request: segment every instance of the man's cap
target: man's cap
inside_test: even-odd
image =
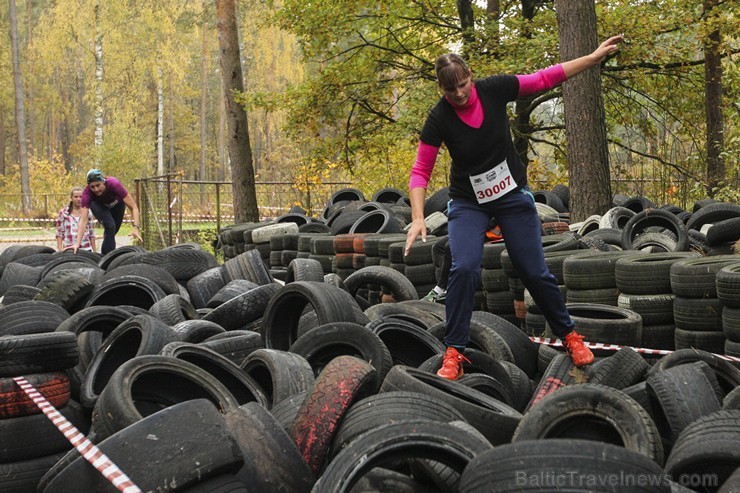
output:
[[[105,178],[102,172],[98,169],[90,169],[87,173],[86,178],[87,184],[98,181],[103,182],[105,181]]]

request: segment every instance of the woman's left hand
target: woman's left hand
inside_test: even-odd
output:
[[[129,236],[131,236],[138,239],[139,241],[143,243],[143,240],[141,236],[140,231],[138,227],[134,227],[133,226],[132,231]]]
[[[609,56],[617,52],[619,48],[618,45],[620,43],[624,40],[624,35],[619,35],[613,36],[604,41],[592,54],[598,59],[598,63],[602,62]]]

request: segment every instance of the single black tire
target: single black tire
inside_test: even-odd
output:
[[[134,275],[146,278],[152,281],[156,284],[167,294],[179,294],[179,286],[176,279],[167,271],[159,266],[147,264],[132,263],[114,268],[105,272],[102,277],[101,282],[112,278],[127,275]]]
[[[234,331],[227,331],[213,336],[202,342],[204,346],[224,356],[241,367],[241,365],[247,356],[257,349],[264,349],[264,344],[261,336],[258,332],[243,330],[236,330]]]
[[[349,322],[334,322],[311,329],[300,337],[296,341],[290,348],[290,352],[304,357],[309,363],[317,377],[329,362],[339,355],[346,355],[353,356],[366,361],[374,367],[378,375],[378,381],[382,380],[393,365],[391,354],[381,338],[377,334],[361,325]]]
[[[130,305],[148,310],[155,303],[166,296],[166,295],[159,285],[148,279],[139,276],[127,275],[118,277],[112,278],[105,281],[98,285],[89,297],[86,303],[86,307],[105,305],[111,306]]]
[[[33,299],[41,301],[47,301],[56,304],[60,306],[70,313],[74,313],[80,310],[83,306],[87,299],[93,291],[95,286],[83,275],[74,271],[60,271],[51,275],[39,282],[38,286],[42,291]]]
[[[157,354],[166,344],[179,340],[178,336],[170,327],[151,315],[139,315],[128,319],[119,325],[105,340],[88,367],[80,387],[80,402],[85,408],[92,409],[99,395],[107,386],[109,380],[117,369],[128,361],[138,356]]]
[[[322,266],[318,261],[310,259],[302,259],[296,258],[289,263],[285,282],[286,284],[297,281],[307,281],[324,282],[324,274]]]
[[[659,371],[649,374],[647,381],[647,388],[656,425],[668,448],[672,446],[686,427],[695,420],[721,409],[720,403],[715,389],[712,385],[718,387],[717,381],[711,382],[706,371],[702,371],[700,365],[708,366],[704,362],[696,362]]]
[[[315,282],[307,282],[303,281],[288,284],[282,287],[273,295],[264,311],[262,326],[265,346],[272,349],[287,350],[298,339],[298,323],[306,307],[311,306],[317,317],[318,326],[332,322],[352,322],[364,325],[370,321],[362,312],[352,296],[348,292],[330,284]]]
[[[133,263],[140,263],[158,266],[169,272],[178,281],[185,282],[199,274],[211,268],[218,266],[218,263],[213,255],[203,250],[181,249],[164,249],[159,251],[144,253],[122,263],[122,265]]]
[[[598,384],[621,390],[638,383],[643,380],[650,366],[639,353],[630,348],[623,348],[612,355],[595,362],[589,369],[590,383]]]
[[[206,307],[209,308],[214,309],[235,298],[259,286],[254,282],[244,279],[236,279],[225,284],[206,301]]]
[[[0,377],[9,377],[27,374],[53,372],[74,368],[79,359],[79,349],[77,343],[77,338],[74,334],[67,332],[52,332],[45,333],[0,337]]]
[[[439,339],[417,324],[393,317],[382,317],[372,321],[366,325],[367,329],[378,335],[390,353],[393,365],[400,364],[417,367],[429,358],[436,354],[442,354],[446,349]]]
[[[696,349],[682,349],[673,352],[663,357],[649,370],[649,374],[661,371],[677,366],[700,361],[707,363],[714,372],[720,386],[725,394],[740,386],[740,369],[729,362],[711,353]]]
[[[199,308],[209,307],[209,301],[227,284],[224,278],[223,267],[219,266],[207,270],[195,276],[187,281],[186,287],[192,303],[196,309]]]
[[[41,291],[38,287],[26,285],[18,284],[8,288],[2,298],[2,305],[7,306],[22,301],[28,301],[33,300],[35,296],[41,292]]]
[[[735,255],[716,255],[703,257],[687,259],[675,262],[670,268],[670,276],[672,292],[678,296],[694,298],[710,298],[717,297],[716,276],[723,267],[737,262],[739,257]]]
[[[467,431],[454,423],[403,422],[379,427],[363,435],[335,457],[314,487],[313,493],[344,492],[354,491],[353,487],[367,471],[393,460],[411,458],[437,461],[459,474],[473,458],[491,448],[490,444],[478,435]]]
[[[255,321],[263,317],[270,300],[282,289],[278,283],[269,283],[249,290],[241,295],[237,296],[218,306],[201,318],[201,319],[213,322],[221,326],[228,331],[233,330],[241,329],[247,324]]]
[[[236,473],[243,463],[240,449],[235,441],[229,434],[223,417],[210,401],[203,399],[197,399],[179,403],[152,414],[99,443],[98,447],[144,491],[155,491],[163,484],[177,484],[179,489],[193,485],[211,476],[227,472]],[[75,451],[76,457],[63,470],[52,470],[41,480],[39,491],[43,493],[77,493],[81,491],[114,491],[109,481]],[[158,438],[153,444],[149,436]]]
[[[526,414],[520,423],[513,437],[512,442],[541,439],[563,438],[593,440],[618,445],[646,456],[659,464],[663,464],[663,449],[658,429],[646,411],[634,400],[622,392],[607,386],[588,383],[567,387],[542,399],[541,404]]]
[[[274,416],[263,407],[256,403],[249,403],[225,414],[225,421],[230,434],[237,442],[244,458],[244,465],[235,475],[247,488],[243,491],[253,493],[271,493],[278,491],[285,493],[304,493],[309,491],[315,482],[315,478],[301,456],[296,445]]]
[[[715,223],[740,216],[740,205],[729,203],[718,202],[718,203],[709,204],[694,212],[686,224],[687,229],[701,230],[702,225]]]
[[[352,296],[356,295],[360,288],[365,287],[370,284],[379,284],[386,290],[393,295],[396,301],[418,300],[419,298],[414,286],[409,279],[402,274],[390,268],[381,266],[369,266],[361,269],[348,276],[344,281],[345,288]]]
[[[172,342],[163,347],[159,354],[191,363],[209,373],[222,383],[233,396],[240,406],[254,401],[264,407],[267,403],[267,399],[260,385],[255,381],[238,366],[225,357],[201,345],[183,342]]]
[[[665,469],[668,474],[675,478],[682,477],[704,477],[712,479],[711,484],[699,485],[698,491],[716,491],[718,486],[723,485],[740,465],[740,452],[738,448],[740,441],[740,410],[722,410],[699,418],[691,423],[685,428],[676,442],[670,455],[667,460]]]
[[[353,404],[340,423],[331,448],[331,457],[334,457],[361,435],[377,427],[404,420],[417,421],[427,421],[445,423],[453,421],[464,421],[463,416],[450,405],[436,400],[422,393],[393,391],[381,393],[367,397]]]
[[[41,267],[33,267],[14,262],[9,262],[2,271],[2,277],[0,277],[0,296],[5,294],[5,293],[11,286],[18,285],[24,285],[35,286],[41,278]]]
[[[40,301],[33,300],[20,302],[7,306],[0,306],[0,336],[11,335],[20,335],[31,334],[55,331],[59,325],[69,318],[70,314],[59,305],[45,301]]]
[[[715,278],[716,284],[717,296],[725,306],[733,308],[740,308],[740,260],[738,262],[724,266],[718,271]]]
[[[642,340],[642,321],[639,315],[633,311],[611,306],[585,303],[568,303],[566,306],[579,334],[584,335],[587,341],[638,347]]]
[[[107,271],[112,263],[117,257],[130,253],[139,254],[147,252],[144,248],[133,245],[128,246],[122,246],[115,249],[102,256],[98,262],[98,266],[102,269]]]
[[[667,253],[656,253],[648,255],[640,255],[630,256],[617,260],[615,267],[616,286],[622,293],[651,295],[672,293],[671,289],[670,274],[671,267],[675,262],[687,259],[700,257],[697,252],[671,252]]]
[[[688,227],[673,214],[665,210],[649,208],[639,212],[626,223],[622,235],[622,248],[625,250],[633,249],[633,243],[638,235],[645,232],[646,229],[657,226],[667,229],[676,235],[677,240],[673,251],[684,251],[688,250]]]
[[[623,293],[618,295],[617,302],[617,306],[621,308],[633,311],[641,316],[643,324],[643,341],[646,339],[645,334],[647,326],[667,324],[672,324],[674,321],[674,303],[675,295],[671,294],[625,294]]]
[[[241,365],[242,370],[256,381],[263,391],[267,398],[266,408],[270,409],[283,400],[311,388],[315,380],[313,371],[308,361],[302,356],[288,352],[263,348],[252,351],[243,361]]]
[[[200,343],[212,337],[226,332],[224,328],[215,323],[199,319],[185,320],[172,326],[172,330],[176,333],[181,341],[193,343]]]
[[[206,399],[218,410],[226,411],[238,408],[238,403],[232,393],[215,377],[205,370],[192,363],[172,357],[157,355],[147,355],[134,358],[121,365],[111,376],[96,403],[92,416],[92,424],[98,440],[112,436],[147,417],[175,404],[198,399]]]
[[[398,365],[393,367],[386,377],[381,387],[381,392],[396,391],[420,392],[451,405],[461,413],[467,421],[481,433],[494,445],[509,443],[522,416],[518,411],[500,401],[457,382],[447,380],[421,370]]]
[[[68,440],[44,414],[36,414],[15,418],[0,419],[0,463],[9,463],[56,454],[69,450],[72,446]],[[90,426],[90,419],[78,403],[71,400],[66,406],[60,407],[57,411],[82,433],[88,433]],[[2,487],[2,480],[0,480],[0,487]]]

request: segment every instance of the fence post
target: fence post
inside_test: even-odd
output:
[[[166,246],[171,246],[173,244],[172,231],[172,212],[171,208],[172,194],[171,187],[172,185],[170,177],[172,175],[166,174],[167,198],[167,205],[168,227],[168,245]]]
[[[217,233],[220,232],[220,184],[216,182],[216,224],[217,228],[216,229]]]
[[[179,218],[178,233],[177,244],[182,243],[183,227],[183,194],[182,174],[180,173],[178,174],[179,196],[179,215],[178,213]]]
[[[49,217],[48,206],[48,194],[44,194],[44,217]]]

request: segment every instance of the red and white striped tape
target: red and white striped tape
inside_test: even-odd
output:
[[[598,343],[592,343],[584,341],[584,345],[592,349],[611,350],[619,350],[623,348],[629,348],[639,353],[655,355],[665,355],[670,354],[675,351],[669,350],[662,350],[610,344]],[[558,339],[554,338],[530,337],[533,342],[553,346],[563,346],[562,342]],[[711,353],[718,357],[733,362],[740,362],[740,358],[731,356]]]
[[[89,462],[111,483],[122,493],[142,493],[141,489],[134,484],[132,480],[99,449],[91,442],[47,401],[24,377],[12,377],[20,387],[63,434],[85,459]]]

